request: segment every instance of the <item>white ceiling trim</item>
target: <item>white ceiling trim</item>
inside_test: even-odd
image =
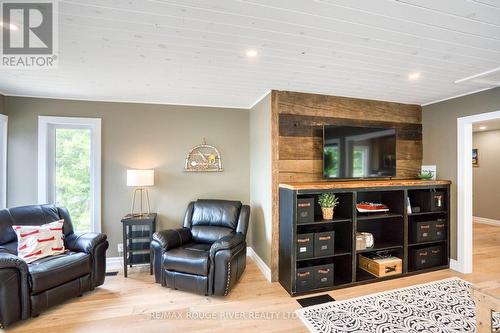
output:
[[[249,106],[247,107],[236,106],[200,104],[175,104],[160,102],[150,102],[130,100],[95,99],[77,98],[71,98],[52,96],[32,95],[8,94],[0,91],[1,95],[9,97],[35,98],[46,99],[63,100],[80,101],[93,102],[116,103],[148,104],[157,105],[173,106],[194,107],[221,108],[244,110],[250,110],[275,89],[270,89]],[[421,104],[422,107],[457,98],[462,97],[497,88],[498,87],[488,87],[490,88],[481,89],[433,101]],[[404,104],[406,103],[401,102],[385,100],[372,99],[372,100],[384,102],[391,102]],[[355,98],[360,98],[355,96],[342,95],[338,97]],[[317,94],[317,93],[309,91],[299,91],[303,93]],[[411,104],[410,102],[405,104]]]
[[[212,108],[220,108],[240,110],[249,110],[250,108],[236,106],[218,105],[191,104],[172,104],[161,102],[150,102],[131,100],[122,100],[104,99],[70,98],[53,96],[39,95],[31,95],[11,94],[7,94],[0,92],[3,95],[9,97],[34,98],[44,99],[63,100],[76,101],[91,102],[114,103],[119,103],[128,104],[126,103],[135,104],[145,104],[169,106],[195,107]]]
[[[493,89],[497,88],[495,87],[490,87],[486,88],[480,89],[465,93],[437,100],[425,103],[421,105],[422,107],[450,100],[457,98],[463,97],[477,93]]]
[[[454,83],[460,83],[466,81],[483,76],[500,71],[500,67],[496,68],[486,71],[476,74],[470,76],[454,81]]]
[[[269,95],[272,91],[273,90],[267,90],[264,94],[255,101],[249,108],[249,109],[253,109],[256,105]]]

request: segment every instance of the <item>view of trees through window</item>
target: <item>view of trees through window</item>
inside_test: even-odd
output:
[[[340,169],[339,171],[340,155],[339,147],[336,145],[324,146],[324,172],[325,176],[330,178],[339,177]],[[366,156],[367,152],[365,147],[354,147],[353,151],[352,172],[352,177],[365,177],[366,161]]]
[[[81,232],[87,232],[91,230],[90,215],[91,207],[91,129],[73,129],[57,128],[55,132],[55,187],[56,185],[55,198],[56,204],[65,207],[69,210],[75,230]]]
[[[339,176],[339,149],[337,145],[326,146],[325,144],[324,151],[324,173],[326,177],[330,178]]]
[[[361,149],[357,147],[354,147],[353,154],[353,177],[362,177],[366,176],[365,173],[365,164],[364,166],[365,158],[365,150],[361,148]]]

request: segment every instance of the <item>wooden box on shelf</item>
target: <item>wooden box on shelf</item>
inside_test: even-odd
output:
[[[358,257],[359,267],[363,270],[377,277],[382,277],[395,275],[402,274],[402,259],[393,256],[384,258],[370,258],[365,255],[360,254]]]

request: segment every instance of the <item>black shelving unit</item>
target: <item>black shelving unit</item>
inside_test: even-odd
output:
[[[280,231],[279,254],[279,280],[283,287],[293,296],[348,287],[361,284],[390,279],[442,269],[449,268],[449,185],[427,185],[423,182],[419,185],[402,186],[352,187],[344,189],[335,185],[330,189],[322,187],[322,189],[293,189],[286,186],[280,188]],[[360,253],[387,251],[403,260],[403,273],[400,275],[378,278],[358,268],[357,257]],[[303,259],[297,259],[297,235],[314,233],[335,230],[335,250],[333,255]],[[306,268],[334,264],[334,282],[332,287],[297,291],[297,269]],[[424,242],[412,242],[411,232],[413,223],[430,219],[438,219],[446,222],[446,239]],[[439,191],[444,193],[445,207],[438,211],[423,211],[412,213],[408,211],[408,198],[418,197],[425,191]],[[438,245],[442,250],[442,259],[433,266],[419,269],[410,263],[409,252],[413,249],[419,249]],[[321,216],[321,210],[317,202],[318,196],[325,192],[332,193],[339,197],[339,205],[335,210],[334,220],[324,221]],[[303,223],[297,223],[297,199],[314,198],[314,221]],[[385,203],[390,209],[388,213],[358,214],[356,204],[364,201]],[[363,250],[356,250],[356,232],[368,232],[374,235],[374,247]]]
[[[136,216],[127,215],[121,220],[123,229],[123,251],[124,273],[124,277],[127,277],[128,267],[132,267],[133,265],[146,264],[150,264],[150,274],[152,274],[152,259],[150,247],[153,234],[156,229],[156,213],[146,214],[148,215]]]

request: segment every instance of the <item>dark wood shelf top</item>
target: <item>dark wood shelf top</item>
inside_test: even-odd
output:
[[[447,242],[446,238],[445,240],[438,240],[422,242],[414,243],[409,243],[408,246],[411,247],[421,245],[426,245],[442,243]]]
[[[322,256],[307,258],[296,259],[297,263],[298,262],[313,260],[320,259],[324,259],[342,256],[351,255],[351,252],[349,251],[340,250],[332,255]]]
[[[149,251],[151,250],[147,249],[127,249],[127,252],[132,253],[143,252],[145,254],[149,254]]]
[[[425,215],[440,214],[444,214],[448,212],[446,211],[434,211],[432,212],[425,212],[411,213],[407,215],[410,216],[418,216]]]
[[[442,186],[451,184],[451,182],[447,180],[431,180],[409,179],[389,179],[385,180],[360,180],[324,181],[293,183],[283,183],[279,184],[279,187],[293,190],[318,190],[341,189],[375,188],[406,186]]]
[[[392,244],[388,242],[380,242],[377,246],[377,242],[373,248],[369,248],[362,250],[358,250],[356,251],[358,254],[370,252],[383,251],[396,249],[401,248],[403,248],[403,244],[399,245],[392,243]]]
[[[356,271],[356,282],[360,282],[372,280],[382,280],[389,279],[402,276],[403,274],[392,275],[388,276],[378,277],[367,272],[359,268]]]
[[[379,219],[398,218],[402,218],[403,216],[402,214],[382,213],[371,213],[371,215],[358,215],[357,219],[358,221],[371,220]]]
[[[430,272],[443,269],[448,269],[450,265],[446,264],[441,264],[443,265],[440,265],[428,268],[422,269],[413,269],[409,268],[408,273],[408,274],[423,273]]]
[[[338,223],[347,222],[352,222],[352,219],[348,218],[338,217],[339,218],[336,217],[332,220],[324,220],[319,218],[314,221],[315,222],[297,223],[297,226],[319,225],[326,225]]]
[[[150,236],[150,232],[149,230],[147,231],[132,231],[128,232],[128,235],[127,235],[129,239],[133,239],[148,238],[148,240]]]

